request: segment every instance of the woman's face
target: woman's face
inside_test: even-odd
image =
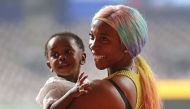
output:
[[[91,28],[89,44],[89,47],[94,57],[94,60],[97,68],[101,70],[107,68],[115,68],[121,66],[125,54],[124,53],[125,47],[121,42],[118,34],[115,29],[114,29],[106,23],[100,20],[96,20]]]

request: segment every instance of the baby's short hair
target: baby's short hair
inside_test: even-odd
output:
[[[77,35],[73,33],[69,32],[58,32],[60,33],[56,33],[51,36],[47,41],[45,45],[45,55],[47,58],[47,46],[50,40],[55,37],[59,36],[60,37],[69,37],[74,39],[78,47],[84,51],[85,51],[85,49],[82,39]]]

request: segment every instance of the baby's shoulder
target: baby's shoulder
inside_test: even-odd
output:
[[[47,89],[51,88],[50,89],[54,88],[62,90],[67,90],[67,91],[74,86],[74,83],[66,80],[64,78],[54,77],[50,77],[46,82],[44,85],[44,87],[49,88]]]

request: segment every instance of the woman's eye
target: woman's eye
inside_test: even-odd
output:
[[[91,32],[90,34],[89,32],[90,40],[94,40],[94,36]]]
[[[101,36],[101,41],[108,41],[108,38],[105,36]]]

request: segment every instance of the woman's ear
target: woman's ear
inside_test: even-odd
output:
[[[80,63],[82,65],[84,65],[86,61],[86,53],[82,53],[82,55]]]

